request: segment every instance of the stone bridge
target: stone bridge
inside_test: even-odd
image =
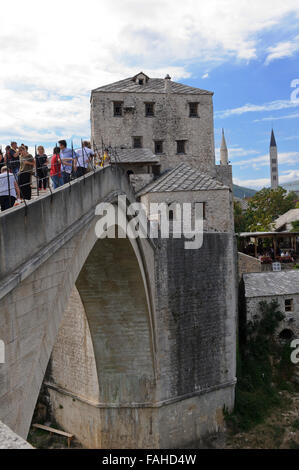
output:
[[[97,204],[104,201],[115,202],[119,194],[126,195],[128,203],[135,201],[134,193],[122,169],[111,166],[92,173],[28,204],[0,214],[0,338],[5,342],[5,363],[0,366],[0,420],[22,437],[26,439],[41,388],[51,404],[53,416],[59,425],[76,435],[86,447],[108,448],[153,447],[161,448],[189,446],[222,427],[224,406],[231,410],[234,400],[235,370],[235,318],[236,306],[234,240],[232,233],[204,233],[204,246],[199,250],[185,250],[182,239],[157,240],[120,238],[112,239],[98,239],[95,234]]]

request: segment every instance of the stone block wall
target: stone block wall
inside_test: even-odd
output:
[[[281,322],[277,331],[277,337],[284,329],[291,330],[295,338],[299,338],[299,294],[291,294],[293,295],[288,295],[266,296],[262,297],[246,298],[246,322],[252,321],[256,317],[258,318],[260,314],[260,307],[259,309],[260,302],[265,301],[269,303],[273,300],[277,301],[279,306],[280,311],[285,315],[285,319]],[[294,307],[292,312],[285,312],[285,299],[293,299],[293,303]]]
[[[258,259],[240,252],[238,254],[238,258],[239,278],[241,279],[243,274],[250,273],[262,272],[262,268],[261,261]],[[271,266],[271,271],[272,269],[272,264]]]
[[[209,232],[233,232],[233,221],[232,204],[229,190],[227,189],[220,190],[200,191],[188,191],[166,192],[156,192],[148,193],[141,197],[141,202],[144,203],[148,213],[150,212],[150,203],[160,203],[164,202],[168,204],[175,203],[183,204],[184,203],[205,203],[205,208],[204,231]]]
[[[155,153],[155,140],[163,140],[163,152],[160,156],[162,170],[175,167],[178,163],[185,162],[199,169],[205,173],[215,176],[214,126],[213,121],[213,103],[211,95],[204,95],[165,93],[129,93],[93,92],[91,99],[91,137],[95,142],[98,148],[101,148],[102,138],[106,146],[110,144],[114,147],[132,148],[132,136],[141,136],[143,148],[149,148]],[[113,112],[113,101],[123,101],[125,106],[134,106],[134,112],[126,113],[121,117],[114,117]],[[191,101],[198,102],[199,118],[189,118],[189,105]],[[145,102],[155,102],[155,117],[145,117]],[[176,140],[186,140],[186,155],[177,154]]]
[[[219,389],[229,384],[232,389],[235,378],[236,314],[236,302],[234,248],[234,242],[231,234],[204,233],[204,246],[198,250],[185,250],[183,240],[177,239],[161,240],[156,256],[156,304],[158,328],[158,342],[161,351],[167,351],[167,355],[162,354],[160,359],[161,387],[163,391],[164,399],[207,391],[215,387]],[[233,402],[226,404],[231,407]]]

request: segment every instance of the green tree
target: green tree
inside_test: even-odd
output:
[[[291,232],[299,232],[299,220],[292,222],[292,228]]]
[[[236,201],[234,201],[234,212],[235,232],[237,233],[241,233],[246,231],[247,229],[247,221],[246,212],[243,211],[240,202]]]
[[[250,231],[269,231],[272,229],[271,225],[279,216],[294,208],[297,197],[295,193],[291,192],[288,194],[284,188],[280,187],[278,189],[264,188],[260,191],[256,193],[254,197],[250,199],[248,208],[246,212],[246,216],[248,225],[247,229]]]

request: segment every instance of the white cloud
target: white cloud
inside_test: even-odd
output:
[[[245,180],[238,178],[234,178],[234,183],[240,186],[250,187],[256,189],[261,189],[259,188],[270,186],[270,178],[249,179]],[[282,184],[288,183],[293,181],[297,179],[299,179],[299,170],[290,170],[286,172],[283,172],[283,174],[279,176],[279,183]]]
[[[225,110],[216,112],[215,115],[216,118],[226,118],[231,116],[242,115],[247,113],[256,112],[262,112],[277,111],[290,108],[295,108],[299,107],[299,101],[287,100],[278,100],[266,103],[261,105],[251,104],[246,104],[240,107]],[[274,118],[264,118],[267,120],[271,120]],[[257,122],[263,120],[263,119],[254,121]],[[280,119],[279,117],[275,119]]]
[[[247,2],[238,0],[212,0],[204,4],[195,0],[146,0],[142,2],[135,0],[85,0],[83,4],[78,0],[27,1],[11,0],[1,5],[2,23],[0,33],[0,61],[2,65],[0,77],[0,124],[1,140],[16,134],[22,140],[38,139],[42,142],[62,135],[89,134],[89,90],[134,74],[142,69],[151,76],[164,76],[167,72],[176,80],[181,80],[190,76],[189,65],[200,64],[203,68],[199,73],[203,73],[213,65],[228,60],[252,60],[264,52],[260,37],[261,32],[277,26],[283,27],[284,18],[291,14],[299,16],[299,5],[297,0],[268,0]]]
[[[259,153],[257,150],[250,149],[246,149],[242,148],[243,147],[229,145],[229,159],[234,161],[235,158],[247,156],[251,155],[255,155]],[[220,147],[215,148],[216,158],[218,158],[219,160],[220,154]]]
[[[235,184],[241,186],[255,189],[259,189],[263,187],[266,187],[270,185],[270,180],[269,178],[249,179],[245,180],[238,178],[233,178],[234,185]]]
[[[203,79],[207,79],[209,77],[209,73],[205,73],[204,76],[203,74],[201,78]]]
[[[273,117],[274,116],[266,117],[256,120],[253,121],[255,122],[264,122],[271,121],[269,122],[275,121],[289,119],[294,119],[299,118],[299,113],[293,113],[293,114],[281,116]],[[298,105],[299,107],[299,104]]]
[[[234,166],[255,166],[255,168],[259,168],[263,166],[267,166],[270,165],[270,158],[269,154],[265,154],[265,155],[260,156],[249,159],[237,161],[234,161]],[[286,152],[282,153],[278,153],[278,165],[291,164],[295,164],[299,162],[299,152]]]
[[[274,46],[267,49],[268,55],[265,62],[266,65],[270,64],[271,62],[275,60],[293,56],[298,50],[299,52],[299,36],[296,36],[293,40],[289,41],[284,41],[280,42]]]

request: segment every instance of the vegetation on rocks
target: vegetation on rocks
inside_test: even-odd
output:
[[[240,337],[237,367],[237,379],[235,408],[232,414],[226,414],[226,419],[231,429],[235,432],[248,430],[265,419],[273,408],[283,406],[280,390],[292,391],[294,386],[292,382],[294,367],[290,359],[291,353],[290,345],[277,339],[275,334],[278,326],[284,316],[279,310],[277,302],[273,301],[269,303],[265,302],[260,302],[260,311],[252,322],[245,324],[240,319]]]

